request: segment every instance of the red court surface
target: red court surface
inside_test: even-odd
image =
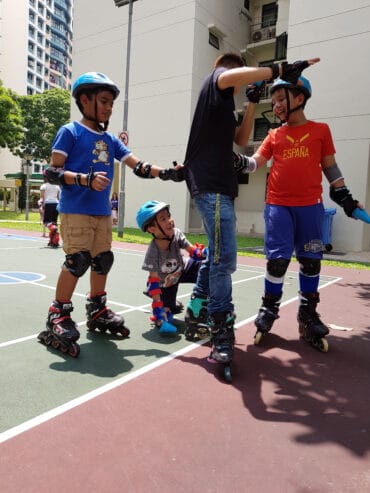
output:
[[[232,384],[226,384],[220,376],[220,368],[207,362],[209,346],[201,345],[115,388],[3,442],[0,451],[0,491],[4,493],[94,492],[121,493],[250,492],[289,493],[370,492],[370,270],[324,267],[321,273],[341,279],[321,290],[320,312],[325,322],[334,325],[328,338],[329,352],[324,355],[298,339],[295,301],[283,306],[272,333],[258,346],[253,345],[254,326],[252,321],[237,329]],[[238,262],[263,267],[264,259],[240,257]]]

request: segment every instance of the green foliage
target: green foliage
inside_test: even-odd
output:
[[[11,148],[17,145],[21,139],[23,134],[23,126],[21,110],[17,102],[15,94],[11,90],[4,88],[0,80],[0,147],[7,147]]]
[[[18,96],[18,102],[22,110],[23,120],[23,125],[28,131],[24,133],[24,137],[18,145],[12,149],[13,154],[23,157],[25,148],[30,147],[34,149],[33,158],[42,161],[49,161],[50,157],[52,143],[59,127],[63,125],[69,121],[70,109],[70,95],[69,91],[61,89],[51,89],[43,93],[30,96]]]

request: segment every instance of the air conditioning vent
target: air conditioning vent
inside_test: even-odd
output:
[[[272,27],[267,27],[255,30],[252,34],[252,42],[255,43],[259,43],[257,42],[268,40],[276,37],[276,26],[270,26]]]
[[[258,30],[253,33],[252,38],[253,42],[257,42],[261,41],[262,37],[262,31],[260,30]]]

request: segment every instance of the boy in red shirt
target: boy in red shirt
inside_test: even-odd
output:
[[[265,289],[261,307],[255,322],[257,329],[255,344],[259,343],[262,336],[268,332],[277,318],[283,290],[284,277],[294,251],[300,265],[299,280],[300,291],[299,297],[298,321],[300,336],[325,353],[329,348],[325,337],[329,331],[328,327],[321,321],[316,309],[319,298],[318,286],[323,248],[322,239],[322,226],[324,214],[322,195],[322,173],[330,183],[330,198],[343,207],[346,214],[350,217],[358,206],[362,208],[352,197],[334,158],[335,150],[330,130],[327,124],[307,120],[304,113],[305,104],[312,94],[311,85],[305,77],[300,76],[294,84],[278,78],[271,87],[273,112],[284,124],[278,128],[271,130],[252,158],[244,157],[246,171],[253,171],[273,159],[268,180],[266,204],[264,213],[265,223],[265,249],[267,261],[265,280]]]

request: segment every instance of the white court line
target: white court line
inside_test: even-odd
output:
[[[0,434],[0,444],[46,422],[63,414],[68,411],[81,405],[105,393],[121,386],[128,382],[165,364],[179,356],[184,354],[208,342],[207,339],[190,345],[167,356],[160,359],[116,380],[87,393],[64,404],[33,418]],[[236,324],[236,329],[252,321],[256,317],[254,315]],[[338,277],[320,286],[319,290],[341,280],[342,278]],[[295,301],[299,297],[295,297],[284,302],[281,306],[284,306]]]

